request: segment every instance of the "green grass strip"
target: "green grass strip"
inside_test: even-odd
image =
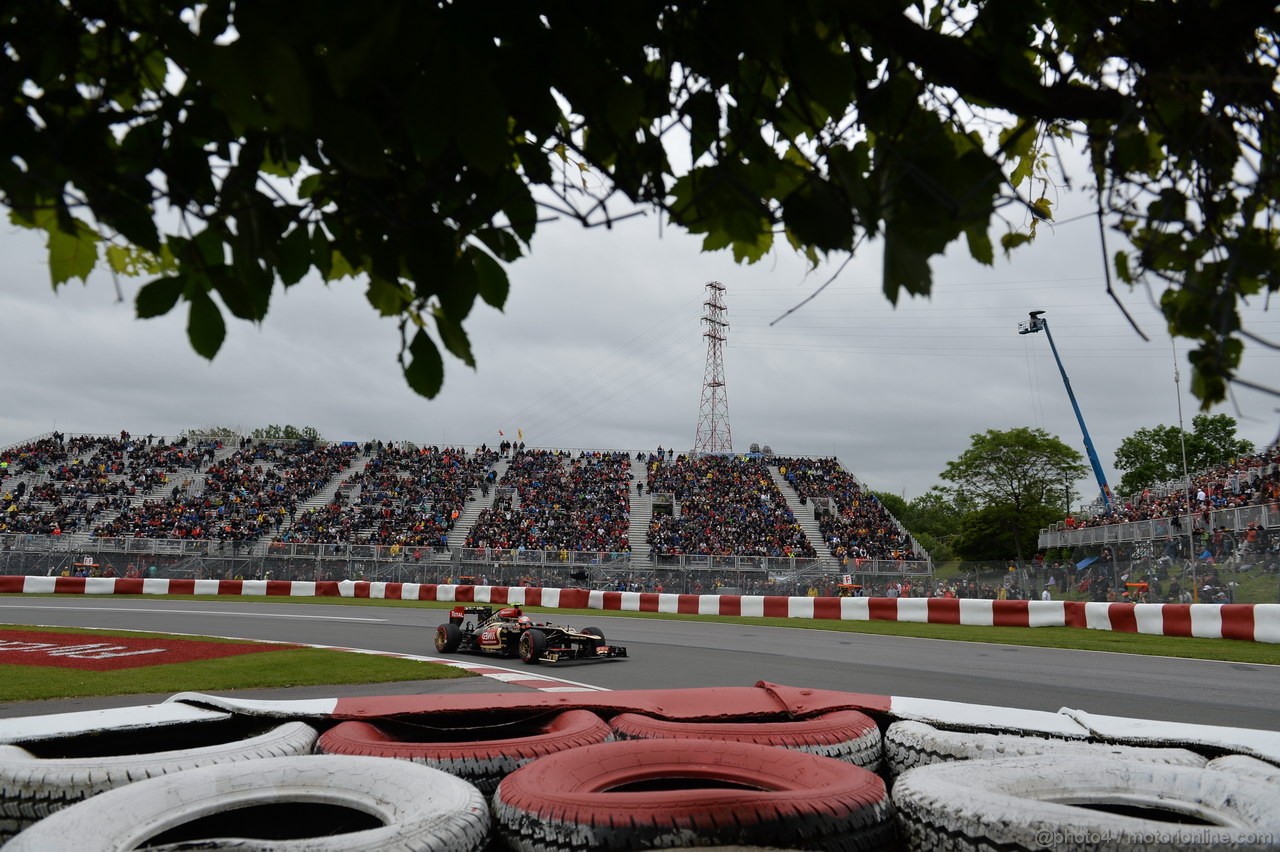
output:
[[[283,647],[278,651],[102,672],[36,665],[0,665],[0,696],[4,702],[66,698],[192,691],[222,691],[243,689],[378,683],[472,677],[473,673],[455,667],[371,654],[358,654],[336,650]],[[123,631],[109,631],[0,625],[0,638],[5,630],[31,630],[95,636],[162,637],[166,634]],[[208,637],[182,637],[213,642],[234,641]]]

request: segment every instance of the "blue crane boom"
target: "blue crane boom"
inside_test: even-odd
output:
[[[1028,320],[1019,324],[1019,334],[1026,334],[1044,331],[1048,340],[1078,422],[1082,431],[1085,448],[1100,490],[1104,511],[1108,514],[1112,514],[1114,509],[1111,492],[1076,398],[1052,337],[1047,319],[1043,317],[1044,311],[1031,311]]]

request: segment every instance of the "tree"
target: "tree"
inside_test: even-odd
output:
[[[1198,472],[1254,452],[1254,444],[1236,435],[1237,422],[1227,414],[1210,415],[1198,414],[1193,419],[1191,434],[1177,427],[1163,425],[1140,429],[1120,442],[1116,452],[1115,467],[1124,472],[1119,484],[1121,495],[1132,495],[1151,485],[1172,481],[1181,481],[1184,477],[1183,440],[1186,452],[1186,472]]]
[[[963,517],[972,507],[955,498],[938,486],[934,486],[928,491],[910,501],[908,508],[910,530],[917,535],[927,535],[941,542],[946,542],[959,532],[960,523]]]
[[[432,397],[444,381],[440,346],[471,366],[475,362],[463,324],[477,298],[500,310],[507,298],[507,265],[527,252],[543,217],[567,217],[593,227],[650,210],[748,264],[787,244],[813,262],[849,254],[866,238],[884,241],[883,290],[890,300],[931,291],[930,261],[962,238],[977,261],[994,262],[993,225],[1006,252],[1030,241],[1052,213],[1055,182],[1088,188],[1097,197],[1097,217],[1128,243],[1111,256],[1118,279],[1157,284],[1171,331],[1195,339],[1193,390],[1208,405],[1224,397],[1243,350],[1238,301],[1280,287],[1276,126],[1278,13],[1272,0],[970,2],[966,0],[780,3],[758,0],[568,4],[537,0],[504,6],[403,0],[158,4],[113,0],[8,0],[0,13],[0,200],[17,224],[46,232],[54,288],[104,263],[115,273],[148,275],[135,303],[139,317],[159,317],[185,302],[191,346],[211,359],[225,339],[224,313],[255,322],[265,317],[277,280],[287,289],[313,270],[325,280],[360,275],[374,310],[399,320],[401,366],[412,389]],[[1056,152],[1074,145],[1088,157],[1088,174],[1062,174]]]
[[[180,433],[180,437],[186,437],[195,439],[214,438],[228,439],[233,438],[240,439],[242,436],[240,430],[225,426],[210,426],[206,427],[195,427],[184,430]]]
[[[954,484],[950,490],[960,500],[970,500],[985,522],[997,522],[1012,540],[1018,558],[1022,559],[1029,533],[1039,529],[1045,516],[1061,517],[1070,506],[1073,484],[1089,471],[1080,453],[1040,428],[1018,427],[1007,431],[992,430],[971,436],[971,446],[958,458],[948,463],[940,477]]]
[[[324,440],[323,438],[314,426],[296,427],[290,424],[283,426],[272,424],[271,425],[254,429],[250,436],[257,440],[295,440],[315,442]]]
[[[1036,551],[1039,530],[1061,518],[1061,512],[1052,506],[1039,505],[1020,512],[1008,504],[993,504],[966,514],[961,520],[958,532],[953,541],[953,549],[960,558],[976,561],[997,561],[1007,559],[1010,553],[1016,553],[1020,562],[1024,553]]]
[[[901,523],[905,524],[905,519],[908,515],[908,503],[902,496],[888,492],[876,491],[872,491],[873,495],[888,512]]]

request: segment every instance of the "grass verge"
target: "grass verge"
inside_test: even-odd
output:
[[[22,701],[116,695],[288,687],[446,679],[474,676],[469,672],[449,666],[382,656],[311,648],[284,648],[280,650],[239,656],[102,672],[29,665],[0,665],[0,701]],[[103,637],[118,636],[163,638],[165,634],[123,631],[83,630],[68,628],[37,628],[0,624],[0,639],[6,630],[19,629]],[[230,641],[210,637],[207,642]]]

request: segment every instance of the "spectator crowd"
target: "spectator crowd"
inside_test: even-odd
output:
[[[1188,487],[1179,484],[1156,488],[1147,488],[1138,494],[1115,501],[1114,511],[1109,514],[1100,510],[1087,518],[1071,514],[1062,521],[1066,529],[1169,518],[1179,529],[1188,518],[1197,529],[1212,529],[1214,511],[1265,505],[1273,507],[1280,513],[1280,443],[1259,453],[1222,463],[1193,476]]]
[[[646,484],[651,495],[671,494],[674,500],[671,513],[655,511],[647,534],[651,552],[658,556],[685,554],[815,558],[816,553],[762,460],[743,456],[715,455],[668,457],[664,462],[661,452],[648,458]]]
[[[774,460],[779,472],[797,493],[802,504],[812,504],[828,550],[846,567],[857,567],[867,560],[888,560],[901,561],[917,558],[909,536],[874,494],[867,490],[833,458],[794,458],[780,457]]]
[[[497,551],[556,551],[567,555],[569,551],[629,552],[631,462],[629,454],[621,452],[581,452],[575,457],[564,451],[531,450],[516,446],[507,469],[497,484],[500,490],[491,506],[479,513],[464,546]]]

